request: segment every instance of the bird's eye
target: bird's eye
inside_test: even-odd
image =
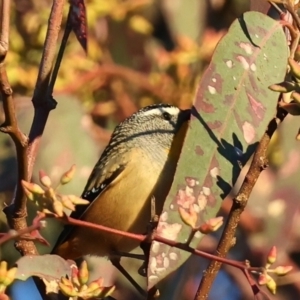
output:
[[[167,113],[169,112],[165,112],[162,114],[164,119],[168,121],[171,120],[172,117],[171,114]]]

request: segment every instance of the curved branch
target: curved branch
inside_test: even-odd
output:
[[[237,195],[233,200],[233,203],[222,235],[216,251],[217,256],[224,258],[232,246],[238,224],[242,213],[247,204],[249,198],[253,188],[261,172],[266,168],[268,163],[266,153],[271,138],[278,126],[283,120],[288,113],[279,107],[276,118],[271,121],[256,150],[249,170]],[[221,266],[220,262],[216,260],[211,261],[211,262],[206,270],[198,288],[195,298],[195,300],[206,300],[214,280]]]

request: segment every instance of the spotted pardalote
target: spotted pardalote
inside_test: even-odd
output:
[[[163,104],[144,107],[126,119],[115,128],[109,143],[96,164],[86,184],[82,197],[90,201],[89,206],[77,206],[75,211],[71,213],[71,217],[125,231],[142,234],[146,232],[146,229],[151,217],[151,198],[154,197],[156,213],[160,215],[166,197],[171,186],[190,117],[190,110],[181,110],[175,106]],[[123,252],[128,252],[139,245],[136,241],[116,235],[81,227],[74,227],[67,225],[58,240],[53,252],[67,259],[75,259],[85,255],[108,256],[116,251]]]

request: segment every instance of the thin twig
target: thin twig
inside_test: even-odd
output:
[[[241,215],[247,203],[253,188],[260,174],[267,166],[267,162],[266,151],[272,136],[280,123],[283,121],[287,114],[285,110],[278,108],[276,117],[271,121],[256,150],[249,170],[237,195],[233,200],[233,203],[222,235],[216,251],[217,255],[224,258],[232,246],[232,242],[235,236],[236,229],[240,220]],[[195,300],[206,300],[207,298],[213,282],[222,264],[216,261],[212,261],[205,272],[196,293]],[[293,17],[293,19],[297,26],[295,31],[293,27],[289,27],[293,39],[290,47],[291,49],[291,57],[293,58],[296,48],[299,42],[299,35],[300,23],[298,15],[294,12],[293,7],[289,4],[284,6]]]
[[[71,4],[70,6],[67,19],[63,37],[61,43],[57,57],[55,63],[51,77],[51,78],[48,89],[48,92],[51,96],[53,93],[54,87],[58,73],[63,56],[67,43],[69,36],[72,30],[71,17],[72,9]]]
[[[43,217],[39,217],[34,220],[34,221],[32,225],[25,228],[21,230],[15,231],[16,230],[12,230],[5,234],[0,238],[0,245],[1,245],[11,240],[16,240],[29,233],[30,233],[35,230],[40,230],[43,226],[44,228]]]
[[[219,257],[214,255],[191,247],[186,243],[176,242],[177,241],[167,239],[157,234],[155,234],[151,237],[151,241],[155,241],[166,244],[168,246],[183,250],[195,255],[212,260],[216,260],[221,263],[225,263],[232,266],[243,270],[246,269],[252,271],[258,271],[262,268],[255,268],[247,266],[246,262],[241,262],[233,260],[228,259],[223,257]],[[131,239],[141,242],[148,241],[149,237],[148,235],[136,234],[115,229],[98,224],[92,223],[78,219],[73,218],[66,215],[62,217],[53,216],[57,219],[69,225],[78,226],[87,228],[101,231],[117,235]]]
[[[261,172],[266,168],[268,163],[267,161],[266,152],[271,138],[278,126],[283,120],[288,113],[279,107],[276,118],[271,121],[256,150],[249,170],[237,195],[233,200],[233,204],[230,212],[221,238],[218,246],[216,252],[219,257],[225,257],[232,245],[232,240],[234,239],[237,227],[242,213],[246,205],[255,184]],[[195,300],[203,300],[207,299],[211,286],[221,266],[220,262],[216,260],[213,260],[205,272],[197,291]]]
[[[284,6],[291,15],[299,31],[300,29],[300,19],[294,8],[292,3],[288,1],[288,4],[284,3]]]
[[[35,161],[40,142],[48,117],[50,111],[56,107],[56,101],[52,98],[52,94],[50,93],[48,88],[55,55],[55,51],[62,21],[64,0],[53,0],[53,3],[49,19],[48,26],[43,53],[38,76],[32,101],[34,106],[34,119],[30,130],[29,137],[28,149],[27,153],[28,157],[28,179],[31,179],[33,167]]]
[[[134,234],[114,229],[104,226],[80,220],[69,217],[65,215],[63,217],[59,217],[56,215],[47,215],[44,213],[39,213],[37,217],[34,220],[32,225],[24,229],[17,231],[11,231],[5,234],[0,234],[0,245],[10,240],[27,239],[26,234],[27,234],[35,230],[39,230],[45,226],[43,220],[49,217],[53,217],[69,225],[78,226],[93,229],[118,235],[132,239],[142,242],[147,241],[149,242],[149,235]],[[214,255],[191,247],[186,243],[182,243],[167,239],[160,236],[154,233],[151,237],[151,241],[156,241],[167,245],[190,253],[220,263],[225,263],[236,268],[240,269],[245,275],[251,285],[253,290],[255,285],[256,294],[262,292],[257,284],[253,280],[251,277],[251,273],[256,273],[256,274],[264,272],[265,269],[262,267],[252,267],[246,262],[241,262]],[[236,200],[240,203],[244,202],[242,200],[240,201]]]
[[[275,3],[272,1],[268,1],[270,5],[274,7],[275,10],[276,8],[276,11],[280,14],[278,15],[283,15],[284,13],[280,7]]]
[[[55,215],[47,215],[44,213],[39,213],[37,217],[33,221],[32,225],[24,229],[16,231],[11,231],[7,233],[0,234],[0,245],[6,242],[11,240],[22,239],[22,236],[45,227],[44,220],[50,217],[55,218],[60,221],[66,224],[76,226],[88,228],[121,236],[130,239],[135,240],[140,242],[149,241],[149,235],[136,234],[115,229],[101,225],[77,219],[72,218],[66,215],[59,217]],[[223,257],[219,257],[204,251],[199,250],[191,247],[186,243],[176,242],[176,241],[167,239],[156,234],[151,237],[151,241],[156,241],[167,245],[190,253],[208,259],[217,261],[221,263],[225,263],[231,266],[244,270],[259,272],[263,269],[259,267],[250,267],[247,263],[228,259]],[[131,256],[136,258],[135,254]],[[117,253],[118,255],[121,253]]]

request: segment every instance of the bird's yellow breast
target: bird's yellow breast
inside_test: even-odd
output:
[[[143,153],[141,153],[130,160],[122,174],[115,179],[100,195],[97,199],[96,198],[81,219],[86,221],[129,232],[144,234],[151,217],[151,198],[155,186],[162,171],[156,164],[151,163]],[[65,245],[61,245],[56,252],[61,256],[71,258],[71,252],[74,252],[74,256],[79,256],[87,254],[91,254],[103,256],[116,249],[123,252],[127,252],[138,246],[138,243],[132,240],[108,233],[77,227],[73,231]],[[161,208],[164,201],[158,195],[156,200]],[[60,247],[62,252],[58,251]],[[135,151],[136,154],[140,151]]]
[[[82,220],[128,232],[144,234],[151,218],[151,196],[155,197],[156,212],[160,214],[162,210],[164,202],[172,183],[177,164],[178,158],[180,154],[188,123],[187,121],[175,137],[171,148],[168,152],[160,153],[164,156],[165,164],[157,163],[151,159],[151,157],[140,149],[133,149],[128,152],[127,163],[123,172],[94,200],[90,206],[82,216]],[[105,256],[115,250],[123,252],[129,252],[139,244],[136,241],[109,233],[94,230],[81,227],[77,227],[72,232],[67,240],[54,251],[63,257],[74,259],[86,254],[101,256]]]

